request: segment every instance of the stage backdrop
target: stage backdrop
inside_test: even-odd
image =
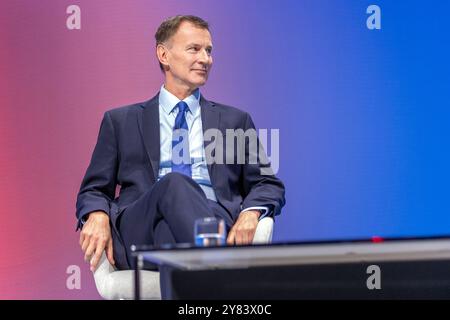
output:
[[[450,234],[450,171],[448,167],[450,162],[450,80],[449,3],[444,1],[327,1],[321,0],[297,1],[208,1],[14,0],[0,3],[0,298],[38,299],[61,299],[98,298],[90,271],[84,262],[75,231],[75,203],[78,190],[96,140],[102,115],[107,109],[149,99],[156,93],[163,81],[155,56],[154,32],[164,18],[178,14],[197,14],[211,23],[214,46],[214,66],[208,83],[201,91],[207,98],[239,107],[251,113],[258,128],[280,128],[280,164],[278,175],[285,182],[287,203],[275,226],[274,241],[297,241],[365,238],[373,236],[396,237]],[[67,287],[68,269],[81,267],[81,289]]]

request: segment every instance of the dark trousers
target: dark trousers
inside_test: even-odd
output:
[[[122,242],[125,248],[127,261],[116,261],[116,265],[121,269],[128,267],[134,268],[135,263],[130,250],[131,245],[154,245],[184,243],[194,243],[194,223],[196,219],[204,217],[214,217],[223,218],[229,231],[233,223],[231,214],[217,202],[207,199],[203,191],[197,183],[191,178],[179,173],[169,173],[161,179],[135,202],[125,209],[118,222],[118,228]]]

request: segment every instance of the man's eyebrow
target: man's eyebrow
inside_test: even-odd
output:
[[[192,46],[199,47],[203,46],[197,43],[190,43],[186,45],[186,47],[190,47]],[[205,47],[213,49],[212,48],[213,46],[212,45],[208,45]]]

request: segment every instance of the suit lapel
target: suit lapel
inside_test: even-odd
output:
[[[142,113],[142,117],[138,117],[138,123],[139,127],[146,150],[148,156],[150,160],[154,179],[155,182],[158,176],[160,157],[160,132],[159,109],[159,92],[157,95],[148,101],[145,105]]]
[[[203,135],[209,129],[219,129],[220,119],[220,113],[217,108],[215,108],[213,103],[207,100],[201,95],[200,99],[202,126]],[[211,160],[206,159],[208,164],[207,165],[210,178],[213,185],[214,185],[214,176],[213,178],[214,164]],[[209,142],[204,141],[204,149],[206,150],[207,145],[210,143],[215,143],[215,139],[212,141],[207,141]],[[205,156],[208,158],[208,155]],[[213,155],[214,157],[214,152]]]

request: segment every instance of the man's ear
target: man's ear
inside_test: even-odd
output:
[[[156,48],[156,51],[157,57],[159,61],[164,67],[164,69],[166,69],[170,66],[169,65],[167,58],[168,53],[167,49],[168,48],[161,44],[158,44]]]

